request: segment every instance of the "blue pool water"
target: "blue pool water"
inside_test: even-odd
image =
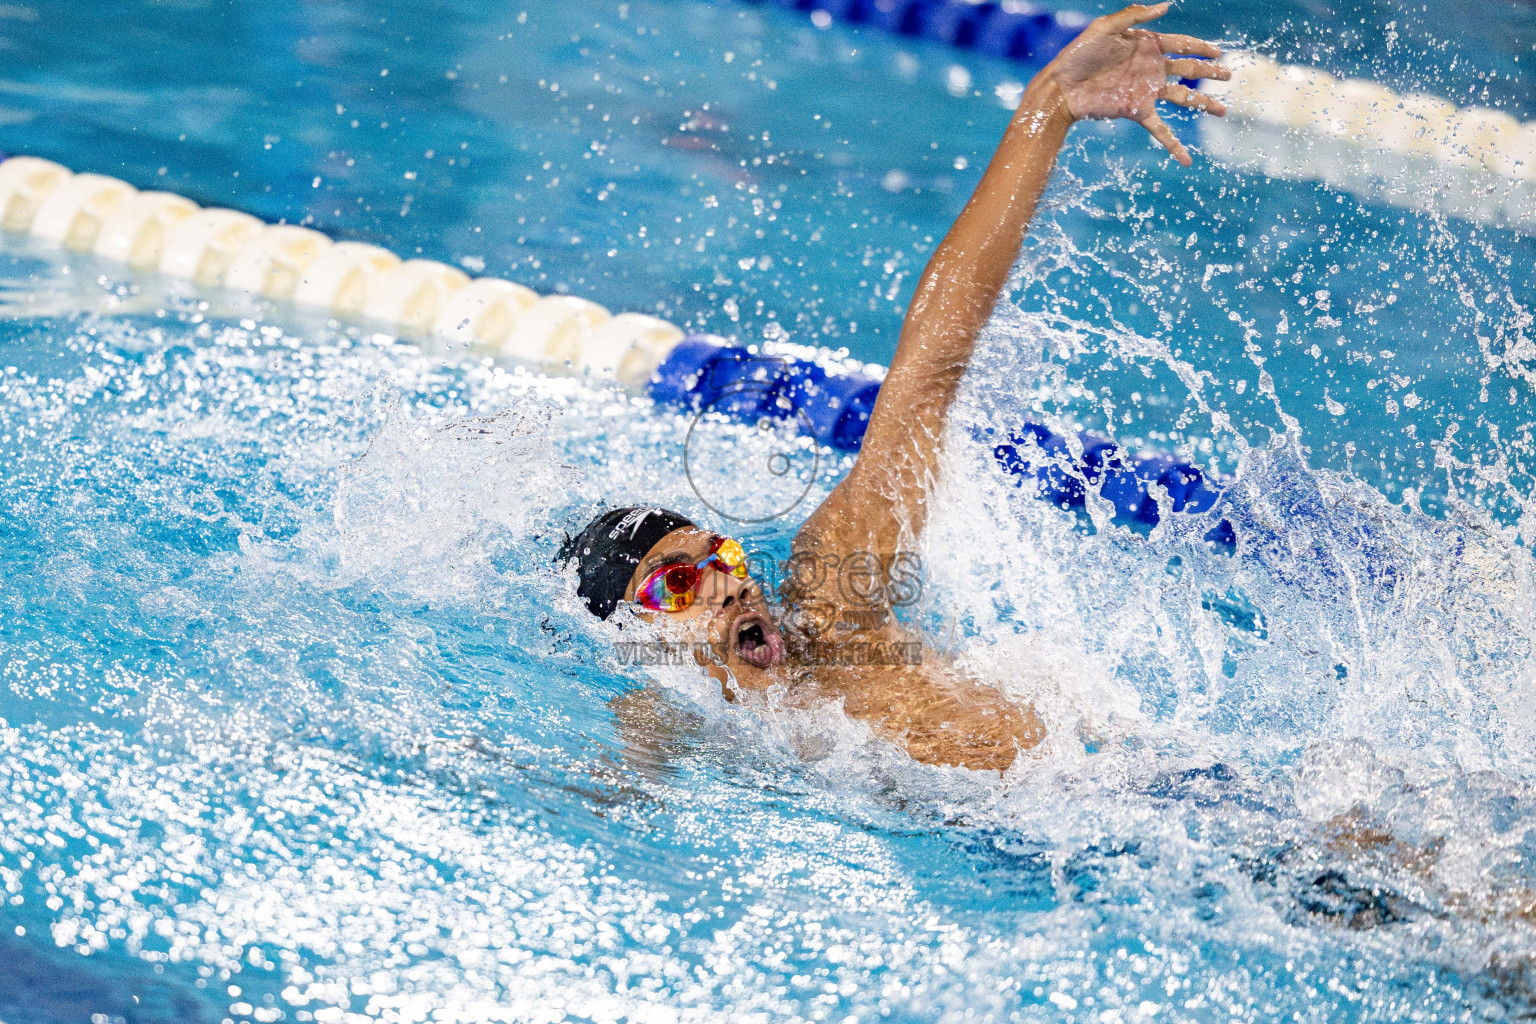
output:
[[[956,410],[959,439],[1038,417],[1190,457],[1236,478],[1223,507],[1242,541],[1231,556],[1175,518],[1148,536],[1084,526],[1016,489],[981,444],[955,443],[925,548],[923,616],[935,639],[1048,719],[1051,741],[1004,779],[917,765],[837,712],[732,707],[692,673],[626,669],[548,565],[560,535],[596,503],[646,499],[701,512],[681,465],[686,418],[598,387],[507,372],[443,351],[160,280],[7,236],[0,247],[0,527],[7,564],[0,590],[0,1021],[1363,1020],[1505,1019],[1536,1014],[1536,706],[1531,239],[1198,162],[1191,173],[1167,166],[1133,129],[1082,127]],[[787,339],[887,362],[916,275],[973,184],[1008,115],[997,94],[1029,70],[745,4],[55,3],[0,6],[0,147],[600,300],[756,341]],[[1536,9],[1459,3],[1411,14],[1394,7],[1224,3],[1177,12],[1178,27],[1263,44],[1282,57],[1536,116],[1519,71],[1536,37]],[[760,481],[748,432],[719,427],[706,486],[727,494]],[[751,530],[752,544],[782,554],[794,515]],[[811,483],[814,502],[848,465],[828,458]],[[1326,823],[1355,814],[1353,840]]]

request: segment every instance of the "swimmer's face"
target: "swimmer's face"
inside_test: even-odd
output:
[[[763,689],[773,680],[771,670],[783,660],[783,640],[771,619],[762,586],[752,577],[741,579],[706,565],[698,582],[695,600],[685,609],[674,612],[641,611],[639,616],[651,621],[661,621],[683,633],[690,640],[709,643],[715,652],[725,652],[725,666],[709,664],[710,674],[726,685],[733,676],[736,683],[746,688]],[[717,535],[692,527],[672,531],[655,544],[637,566],[625,594],[626,601],[633,601],[640,584],[659,568],[671,565],[695,565],[709,556]],[[733,696],[727,684],[727,697]]]

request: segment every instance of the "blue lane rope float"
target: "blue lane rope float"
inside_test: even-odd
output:
[[[1002,0],[998,2],[970,2],[966,0],[768,0],[790,9],[811,13],[823,12],[835,21],[856,25],[869,24],[893,33],[927,39],[965,49],[974,49],[1000,58],[1045,64],[1078,35],[1090,19],[1076,12],[1054,12],[1021,0]],[[765,0],[745,0],[757,4]]]
[[[830,373],[816,362],[761,355],[712,335],[692,334],[675,346],[650,378],[649,392],[656,401],[716,413],[738,420],[754,420],[764,416],[799,419],[817,441],[840,451],[857,452],[879,391],[879,380],[861,373]]]
[[[647,388],[655,401],[748,422],[767,416],[781,419],[798,418],[818,442],[845,453],[859,450],[881,383],[865,373],[833,373],[813,361],[762,355],[713,335],[691,334],[676,345],[652,375]],[[1222,484],[1191,463],[1158,452],[1131,456],[1112,440],[1087,433],[1078,434],[1080,455],[1074,456],[1067,440],[1044,425],[1026,421],[997,442],[990,430],[978,434],[977,440],[992,443],[992,454],[1001,470],[1017,478],[1018,487],[1032,487],[1035,496],[1070,511],[1085,512],[1090,487],[1113,506],[1115,523],[1144,531],[1157,525],[1165,513],[1201,515],[1211,512],[1219,502]],[[1212,543],[1229,548],[1236,542],[1230,523],[1221,518],[1205,536]],[[1160,505],[1154,485],[1167,497]]]

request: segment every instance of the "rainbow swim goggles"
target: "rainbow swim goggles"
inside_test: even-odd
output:
[[[705,567],[711,565],[719,571],[741,580],[749,576],[745,552],[739,543],[733,539],[715,536],[708,555],[696,564],[674,563],[661,565],[644,578],[636,590],[635,600],[645,608],[656,611],[677,612],[687,609],[696,598]]]

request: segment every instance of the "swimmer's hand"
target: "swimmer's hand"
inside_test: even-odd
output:
[[[1096,19],[1040,73],[1057,85],[1073,120],[1126,118],[1143,126],[1185,167],[1191,164],[1190,155],[1156,111],[1156,101],[1161,99],[1218,116],[1226,114],[1224,104],[1168,78],[1229,80],[1230,72],[1221,65],[1183,55],[1217,59],[1222,53],[1215,45],[1187,35],[1158,33],[1134,27],[1165,15],[1170,6],[1167,2],[1149,6],[1135,5]]]

